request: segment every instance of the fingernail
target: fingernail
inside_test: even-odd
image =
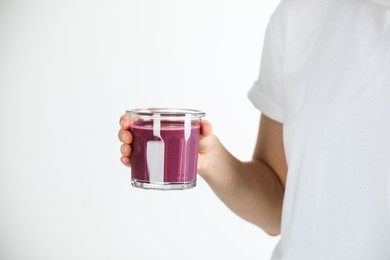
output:
[[[121,149],[121,153],[124,154],[124,145],[122,145],[120,151]]]
[[[127,134],[126,133],[122,135],[122,140],[125,141],[126,141],[127,137]]]

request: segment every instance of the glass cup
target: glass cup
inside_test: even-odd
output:
[[[131,160],[131,182],[134,187],[147,189],[170,190],[180,190],[196,187],[198,147],[200,133],[201,119],[206,114],[202,111],[187,109],[149,108],[147,109],[137,109],[127,110],[125,113],[133,119],[130,128],[133,138]]]

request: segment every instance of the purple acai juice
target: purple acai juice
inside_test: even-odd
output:
[[[192,187],[195,186],[196,180],[198,149],[200,130],[200,120],[188,121],[140,120],[134,122],[130,129],[134,138],[132,145],[131,165],[132,177],[132,181],[138,183],[144,183],[161,185],[162,184],[170,185],[191,183]]]

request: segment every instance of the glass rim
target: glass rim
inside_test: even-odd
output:
[[[172,108],[138,108],[134,109],[130,109],[126,110],[126,114],[130,116],[149,117],[178,117],[197,118],[201,118],[205,116],[205,112],[198,110],[194,109]]]

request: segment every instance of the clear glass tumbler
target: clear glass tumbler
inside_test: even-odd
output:
[[[188,109],[149,108],[147,109],[135,109],[127,110],[125,113],[133,119],[130,127],[133,137],[131,160],[131,182],[134,187],[148,189],[171,190],[179,190],[191,188],[196,186],[198,148],[200,132],[200,122],[205,113],[201,111]]]

